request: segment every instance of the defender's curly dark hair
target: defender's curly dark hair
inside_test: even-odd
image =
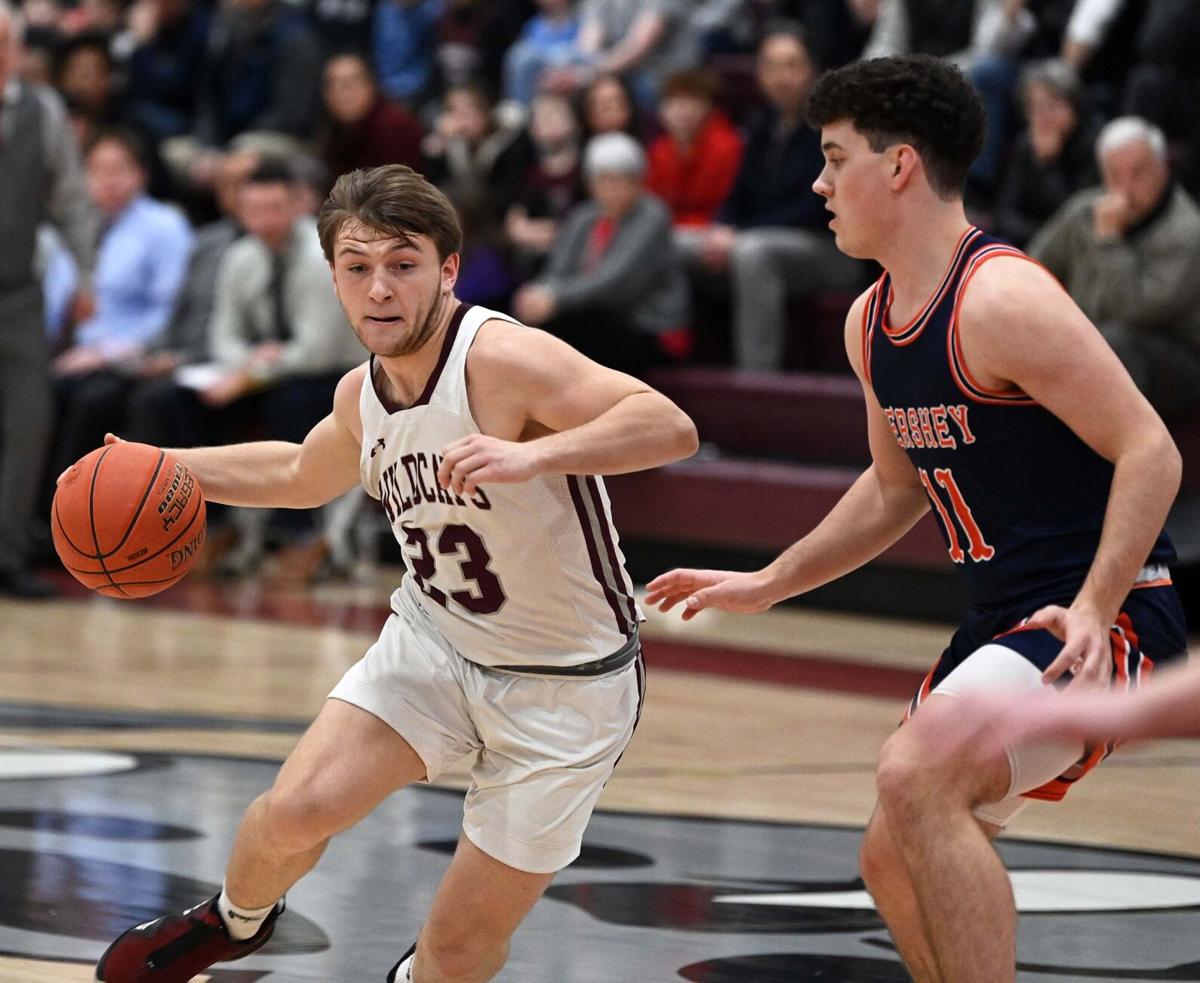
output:
[[[985,112],[981,99],[965,76],[951,63],[926,55],[872,59],[853,63],[822,75],[810,94],[806,114],[808,123],[815,128],[845,120],[866,138],[871,149],[877,153],[899,142],[912,145],[924,162],[931,188],[944,200],[960,197],[968,170],[982,148],[985,126]]]

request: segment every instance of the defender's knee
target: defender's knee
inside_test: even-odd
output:
[[[876,773],[876,784],[880,805],[889,817],[899,822],[924,800],[928,794],[930,761],[923,761],[921,742],[901,730],[889,738],[882,747]]]
[[[925,718],[915,717],[886,741],[881,752],[876,779],[880,804],[899,829],[930,810],[972,808],[982,802],[996,801],[1007,793],[1010,777],[1008,761],[1002,750],[993,749],[983,739],[983,735],[946,725],[958,708],[952,704],[922,707]]]
[[[886,893],[890,884],[907,879],[907,872],[902,859],[896,852],[887,835],[878,830],[878,818],[872,821],[865,834],[859,850],[859,863],[860,875],[870,894],[877,900],[881,893]]]

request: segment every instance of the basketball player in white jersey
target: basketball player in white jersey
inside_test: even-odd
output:
[[[670,401],[637,380],[599,366],[549,335],[454,298],[462,235],[453,208],[440,192],[407,167],[391,165],[340,177],[319,215],[319,233],[347,319],[373,357],[340,380],[331,413],[298,445],[274,441],[175,451],[214,501],[243,506],[312,507],[333,500],[360,482],[382,503],[404,552],[409,575],[392,597],[392,613],[379,639],[344,676],[268,791],[250,806],[238,831],[221,895],[185,912],[130,929],[110,946],[97,967],[97,979],[109,983],[183,983],[215,962],[247,956],[269,939],[285,892],[318,861],[330,837],[358,822],[389,794],[414,782],[432,780],[454,761],[476,753],[461,840],[416,943],[388,973],[388,981],[475,983],[493,978],[505,962],[511,934],[559,870],[575,859],[594,804],[634,730],[644,689],[636,608],[600,475],[654,467],[693,454],[697,440],[692,422]]]

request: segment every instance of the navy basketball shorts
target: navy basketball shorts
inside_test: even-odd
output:
[[[957,695],[1002,687],[1041,688],[1041,675],[1060,653],[1063,644],[1047,630],[1024,627],[1028,618],[1047,605],[1069,606],[1071,598],[1056,596],[1027,599],[1017,607],[998,609],[972,608],[912,700],[904,717],[906,721],[930,694]],[[1129,594],[1109,634],[1112,667],[1111,686],[1129,690],[1137,687],[1158,667],[1186,659],[1187,638],[1183,608],[1164,568],[1147,570]],[[1060,801],[1072,785],[1114,750],[1111,744],[1085,748],[1052,743],[1036,748],[1009,749],[1013,783],[1004,801],[975,809],[977,817],[1003,827],[1028,800]]]

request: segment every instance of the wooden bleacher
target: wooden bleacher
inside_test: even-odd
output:
[[[756,373],[709,367],[658,369],[647,380],[679,404],[697,422],[702,449],[694,459],[651,471],[606,478],[618,527],[638,580],[674,565],[725,565],[745,569],[778,553],[816,525],[869,463],[862,392],[853,375],[826,373]],[[910,612],[935,617],[955,617],[963,596],[932,513],[862,573],[817,598],[832,597],[832,605],[889,613]],[[1189,495],[1200,494],[1200,415],[1173,428],[1184,459],[1184,490]],[[915,612],[909,598],[919,590],[926,595]],[[1181,568],[1176,579],[1190,576]]]
[[[656,371],[648,380],[676,402],[695,421],[704,447],[694,459],[652,471],[606,478],[622,538],[747,551],[777,551],[788,546],[819,521],[869,463],[862,392],[851,376],[809,373],[769,374],[710,368],[676,368]],[[945,547],[930,516],[884,555],[887,563],[933,570],[947,567]]]

